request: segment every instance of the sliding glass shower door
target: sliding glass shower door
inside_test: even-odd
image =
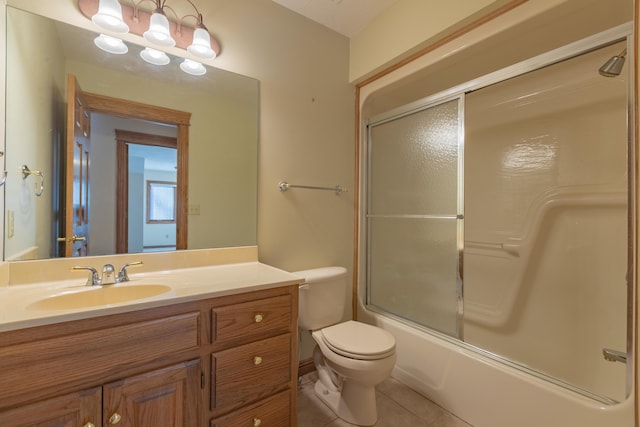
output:
[[[460,97],[445,102],[381,119],[369,125],[366,210],[367,237],[367,279],[368,283],[367,304],[373,308],[462,339],[461,257],[463,225],[462,156],[463,139]]]

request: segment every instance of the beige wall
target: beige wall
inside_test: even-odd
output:
[[[349,80],[353,82],[361,80],[374,72],[385,68],[434,41],[445,36],[508,2],[508,0],[453,0],[445,1],[399,0],[380,15],[370,25],[350,40],[350,65]]]
[[[52,23],[39,17],[12,14],[8,17],[11,22],[9,38],[22,40],[20,46],[29,48],[22,51],[15,49],[8,51],[7,72],[13,82],[7,89],[7,102],[6,121],[13,124],[7,128],[6,140],[13,141],[13,149],[6,153],[6,165],[10,169],[7,181],[6,206],[13,221],[13,234],[7,227],[6,254],[9,259],[25,259],[51,256],[52,245],[51,180],[53,173],[53,150],[43,150],[38,147],[51,146],[62,137],[61,121],[63,113],[65,77],[64,70],[64,61],[60,52],[61,48]],[[20,169],[20,165],[27,165],[29,169],[44,172],[45,186],[41,196],[36,196],[35,187],[40,184],[40,178],[33,176],[23,179]],[[33,123],[42,124],[36,127]]]

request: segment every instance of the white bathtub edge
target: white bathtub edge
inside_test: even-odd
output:
[[[392,376],[433,401],[475,427],[511,427],[570,426],[592,427],[609,426],[624,427],[633,425],[634,409],[634,396],[630,396],[623,402],[613,405],[606,405],[466,349],[439,338],[414,329],[392,319],[364,310],[360,307],[359,320],[382,327],[392,333],[396,340],[398,358]]]

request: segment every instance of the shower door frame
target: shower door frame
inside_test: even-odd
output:
[[[488,74],[375,116],[362,125],[367,128],[366,137],[359,143],[363,147],[360,151],[360,184],[360,206],[367,206],[369,191],[368,173],[369,145],[369,125],[390,120],[401,115],[407,115],[452,99],[461,98],[463,107],[465,94],[581,55],[620,42],[626,42],[627,56],[631,65],[637,63],[634,48],[634,22],[628,22]],[[635,356],[637,343],[634,342],[636,311],[635,303],[636,298],[635,285],[637,281],[637,204],[636,196],[639,168],[636,157],[635,139],[636,119],[635,90],[635,76],[630,73],[628,87],[627,129],[628,179],[628,231],[627,306],[626,393],[628,397],[635,389],[635,373],[637,368]],[[535,370],[499,355],[467,343],[462,340],[387,312],[369,304],[369,249],[366,209],[360,209],[358,214],[359,254],[364,248],[366,257],[358,256],[358,270],[365,272],[364,283],[365,297],[363,301],[365,309],[383,315],[461,347],[477,353],[496,361],[607,405],[617,404],[618,402],[605,396],[601,396]],[[459,270],[461,279],[459,293],[459,313],[463,315],[463,300],[464,291],[462,261],[464,241],[459,243]],[[464,123],[461,143],[464,147]],[[464,110],[459,113],[464,117]]]
[[[371,163],[371,146],[372,138],[371,133],[373,127],[410,116],[450,102],[457,101],[458,114],[457,137],[457,178],[456,215],[387,215],[385,216],[400,219],[406,219],[419,217],[423,219],[456,219],[456,252],[457,256],[455,276],[456,286],[456,313],[455,311],[456,334],[454,338],[462,341],[464,337],[463,317],[464,313],[463,286],[464,210],[464,93],[439,98],[421,105],[410,104],[411,108],[405,110],[401,107],[374,118],[367,124],[366,175],[366,211],[364,215],[364,222],[366,226],[366,281],[367,285],[365,299],[367,307],[375,311],[436,331],[445,335],[450,336],[427,325],[419,324],[397,314],[393,314],[374,306],[371,301],[371,292],[368,285],[371,275],[371,243],[368,237],[371,233],[371,228],[369,219],[379,217],[375,215],[370,215],[369,190],[371,188],[369,171]]]

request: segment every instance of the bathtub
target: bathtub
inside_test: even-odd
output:
[[[360,303],[358,309],[358,320],[385,328],[395,336],[397,348],[397,362],[391,376],[405,384],[475,427],[540,427],[544,426],[581,427],[625,427],[634,425],[634,395],[620,403],[611,405],[604,404],[496,360],[473,349],[456,344],[433,334],[416,329],[403,323],[366,309]]]

